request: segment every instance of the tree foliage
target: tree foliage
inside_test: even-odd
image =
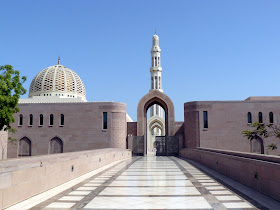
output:
[[[254,139],[260,143],[261,147],[261,154],[264,154],[264,142],[263,140],[269,136],[266,124],[255,122],[256,123],[252,123],[251,127],[255,128],[252,131],[248,130],[242,131],[243,135],[249,139],[250,141],[254,140]]]
[[[255,129],[252,131],[247,130],[243,131],[242,132],[246,138],[247,137],[250,140],[261,138],[267,138],[269,136],[268,133],[267,127],[266,124],[255,122],[256,123],[252,123],[251,126],[252,127]]]
[[[261,143],[262,151],[261,150],[262,155],[264,153],[263,144],[263,140],[268,137],[271,136],[280,139],[280,124],[269,124],[254,122],[256,123],[252,123],[251,126],[251,127],[255,128],[251,131],[249,130],[242,131],[242,134],[246,137],[251,141],[255,139]],[[267,145],[267,149],[270,150],[275,150],[277,149],[277,145],[273,143],[269,144],[271,145]]]
[[[20,76],[20,72],[16,70],[15,71],[11,65],[6,65],[4,66],[0,66],[0,130],[15,132],[15,129],[11,127],[11,122],[12,124],[15,120],[12,114],[19,112],[19,109],[17,105],[19,100],[20,96],[26,93],[26,89],[23,87],[23,83],[27,80],[25,76]]]

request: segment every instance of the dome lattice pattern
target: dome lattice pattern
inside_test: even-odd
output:
[[[62,65],[55,65],[50,67],[49,67],[39,72],[32,81],[30,86],[29,93],[29,97],[36,96],[40,96],[47,93],[59,94],[65,94],[66,97],[68,93],[69,94],[75,94],[85,99],[86,97],[86,93],[84,85],[80,77],[72,70]]]

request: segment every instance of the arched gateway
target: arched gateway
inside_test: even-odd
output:
[[[149,92],[149,93],[142,97],[138,104],[137,111],[137,136],[144,136],[144,145],[145,155],[147,152],[147,146],[146,148],[147,140],[147,110],[152,106],[156,104],[161,106],[164,109],[165,113],[165,132],[166,136],[173,136],[174,134],[174,107],[173,103],[169,97],[160,91],[156,90],[153,90]]]

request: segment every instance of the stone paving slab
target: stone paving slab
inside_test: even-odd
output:
[[[243,194],[225,185],[222,181],[201,168],[188,161],[173,157],[134,157],[134,158],[111,165],[99,172],[87,177],[82,181],[75,183],[64,190],[53,194],[53,196],[41,202],[30,205],[22,206],[21,209],[31,209],[35,210],[40,209],[97,209],[102,210],[117,209],[178,209],[222,209],[268,209],[264,200],[260,198],[261,202],[250,199]],[[275,208],[277,203],[273,203]],[[17,209],[12,207],[8,209]]]

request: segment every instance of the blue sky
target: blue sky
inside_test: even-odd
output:
[[[226,1],[222,0],[146,1],[135,1],[51,0],[46,1],[14,0],[0,1],[0,23],[1,27],[0,40],[0,65],[11,64],[29,79],[24,85],[28,90],[32,79],[40,71],[49,66],[57,64],[58,53],[61,53],[61,64],[74,70],[82,79],[86,87],[88,101],[114,101],[127,103],[127,113],[136,121],[137,115],[136,111],[138,102],[150,89],[150,50],[152,46],[152,37],[156,28],[162,51],[162,80],[164,92],[172,99],[175,107],[175,121],[183,121],[184,116],[183,103],[190,101],[219,100],[242,100],[250,96],[279,96],[280,60],[280,1],[240,0]]]

